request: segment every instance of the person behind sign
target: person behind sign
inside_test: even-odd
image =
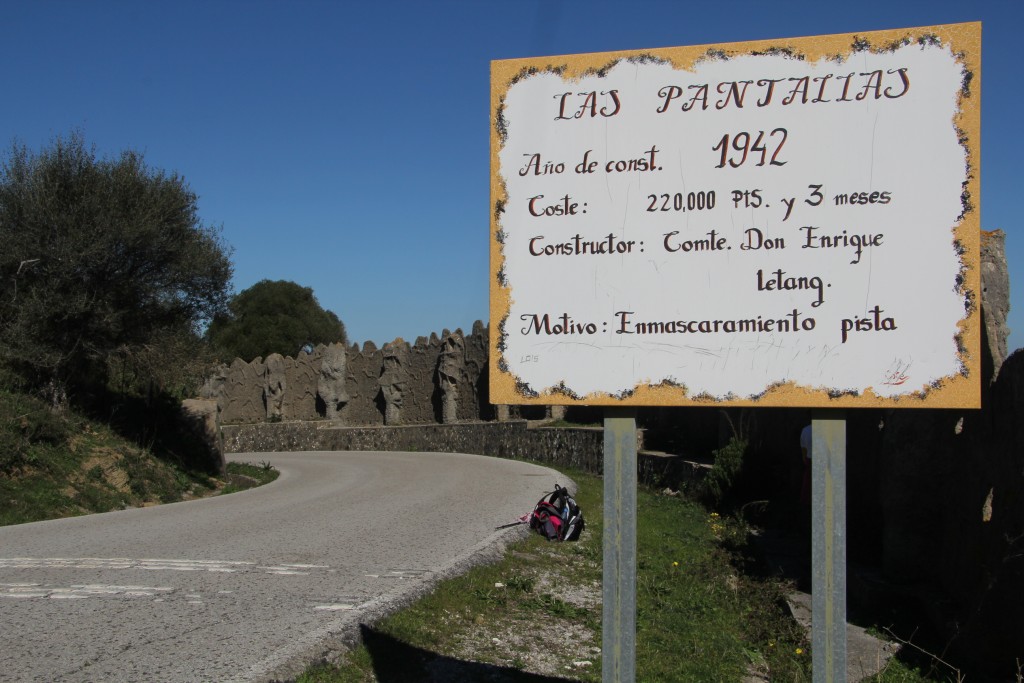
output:
[[[802,430],[800,434],[800,445],[802,456],[802,475],[800,497],[800,503],[803,508],[809,507],[811,502],[811,464],[812,442],[812,427],[809,423]]]

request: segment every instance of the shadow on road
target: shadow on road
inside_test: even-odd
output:
[[[415,647],[366,626],[361,625],[362,642],[371,656],[376,680],[380,683],[447,683],[453,681],[472,683],[478,682],[497,683],[573,683],[574,679],[546,676],[528,673],[512,668],[460,660]]]

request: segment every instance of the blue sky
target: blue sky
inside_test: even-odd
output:
[[[16,139],[35,149],[75,129],[104,156],[129,148],[143,151],[150,166],[180,173],[200,197],[200,215],[205,223],[221,226],[233,253],[236,292],[264,278],[292,280],[313,289],[322,304],[342,317],[352,341],[382,343],[399,336],[410,339],[488,319],[489,67],[492,59],[728,42],[983,21],[982,88],[982,227],[1006,230],[1011,281],[1010,348],[1024,347],[1024,229],[1017,206],[1024,188],[1020,28],[1024,20],[1024,2],[708,2],[466,2],[43,2],[6,5],[0,31],[5,106],[0,107],[0,144]]]

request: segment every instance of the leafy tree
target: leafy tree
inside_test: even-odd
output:
[[[262,280],[232,298],[229,304],[229,315],[215,317],[207,332],[207,337],[225,360],[239,358],[248,361],[258,356],[265,357],[275,352],[293,357],[305,347],[338,342],[347,343],[345,327],[336,314],[321,307],[311,289],[289,281]]]
[[[68,388],[107,386],[112,358],[138,358],[164,346],[165,340],[194,337],[204,324],[225,307],[232,270],[228,249],[215,229],[202,225],[197,215],[197,197],[180,176],[148,168],[138,152],[126,151],[115,158],[97,158],[94,149],[87,148],[79,134],[73,134],[36,153],[19,144],[13,144],[0,170],[0,293],[0,364],[34,388],[42,388],[55,405],[62,404]]]
[[[193,397],[208,378],[219,359],[206,339],[192,329],[166,331],[157,335],[147,344],[141,347],[120,349],[108,358],[109,387],[116,395],[145,394],[151,397],[156,390],[174,398],[181,399]]]

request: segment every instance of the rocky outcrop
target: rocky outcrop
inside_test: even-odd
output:
[[[894,410],[885,416],[880,449],[880,500],[882,511],[882,560],[885,576],[894,583],[928,587],[949,600],[935,620],[954,653],[1002,676],[1014,665],[1008,653],[1024,651],[1024,451],[1024,350],[1007,357],[1009,290],[1002,231],[983,234],[981,267],[983,336],[982,351],[982,410]]]
[[[1002,230],[981,233],[981,263],[983,338],[991,355],[992,364],[991,377],[995,378],[1007,356],[1007,342],[1010,331],[1006,325],[1010,306],[1009,277],[1005,251],[1005,234]]]
[[[223,473],[225,469],[224,449],[222,437],[219,427],[217,404],[215,400],[207,399],[187,399],[182,402],[180,420],[183,433],[190,437],[193,443],[198,444],[196,450],[204,454],[204,459],[216,473]]]

